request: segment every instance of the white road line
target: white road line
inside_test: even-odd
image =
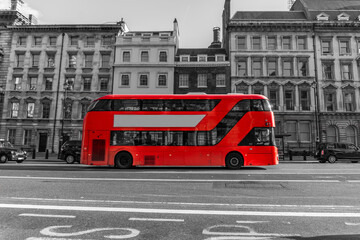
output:
[[[360,183],[360,180],[347,180],[347,182],[352,183]]]
[[[152,221],[167,222],[184,222],[184,219],[166,219],[160,218],[162,219],[158,218],[129,218],[130,221]]]
[[[95,207],[73,206],[40,205],[20,204],[0,204],[0,208],[13,209],[31,209],[72,211],[102,212],[120,212],[143,213],[172,214],[204,215],[216,215],[239,216],[276,216],[283,217],[287,216],[298,217],[351,217],[358,218],[360,217],[360,213],[338,212],[281,212],[259,211],[232,211],[210,210],[205,210],[187,209],[183,210],[175,209],[162,209],[140,208],[129,208],[107,207]]]
[[[58,180],[65,181],[63,180],[76,181],[114,181],[131,182],[135,181],[140,182],[205,182],[203,183],[212,182],[235,182],[239,183],[246,182],[263,182],[267,183],[280,182],[285,182],[308,183],[339,183],[339,180],[285,180],[287,179],[281,180],[238,180],[230,179],[232,180],[220,179],[152,179],[148,179],[140,178],[142,179],[116,178],[77,178],[55,177],[34,177],[12,176],[0,176],[0,179],[14,179],[37,180]]]
[[[21,213],[23,214],[19,214],[19,216],[37,217],[55,218],[76,218],[76,216],[70,215],[57,215],[41,214],[37,214],[25,213]]]
[[[252,224],[263,223],[267,223],[270,221],[236,221],[236,223],[243,224]]]
[[[357,223],[345,222],[345,225],[352,226],[360,226],[360,223]]]
[[[110,200],[95,200],[87,199],[89,200],[83,199],[61,199],[39,198],[35,198],[13,197],[8,198],[0,198],[1,199],[21,200],[32,201],[38,201],[61,202],[69,202],[92,203],[110,203],[133,204],[152,204],[169,205],[192,206],[208,206],[231,207],[249,207],[278,208],[308,208],[312,209],[319,208],[323,208],[336,209],[334,208],[343,209],[360,209],[360,205],[356,206],[352,205],[300,205],[278,204],[247,204],[225,203],[210,203],[188,202],[175,202],[153,201],[132,201]]]

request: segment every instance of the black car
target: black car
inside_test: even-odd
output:
[[[66,161],[69,164],[71,164],[75,162],[80,162],[81,148],[81,140],[72,140],[65,142],[61,147],[60,152],[60,156],[59,158]]]
[[[0,139],[0,163],[5,163],[8,161],[15,161],[18,163],[20,163],[27,159],[27,155],[26,151],[23,151],[14,147],[10,142]]]
[[[360,148],[356,146],[357,145],[351,143],[331,142],[328,142],[324,143],[320,143],[317,148],[316,157],[321,163],[325,163],[327,161],[330,163],[334,163],[339,159],[348,159],[352,161],[352,162],[356,162],[360,160]]]

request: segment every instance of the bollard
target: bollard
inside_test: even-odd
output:
[[[306,161],[307,160],[306,157],[307,155],[305,149],[303,152],[303,160]]]
[[[292,152],[293,151],[289,150],[289,160],[292,161]]]
[[[35,159],[36,157],[35,149],[33,149],[32,155],[32,159]]]
[[[45,159],[48,159],[49,157],[49,150],[47,148],[45,154]]]

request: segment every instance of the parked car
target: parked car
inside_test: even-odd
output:
[[[324,143],[320,143],[317,148],[316,157],[321,163],[325,163],[327,161],[330,163],[335,163],[337,160],[342,159],[346,159],[350,160],[354,162],[360,161],[360,148],[356,146],[357,145],[351,143],[331,142],[328,142]]]
[[[18,163],[24,162],[23,161],[27,159],[27,155],[26,151],[23,151],[14,147],[9,141],[6,141],[2,139],[0,139],[0,163],[5,163],[8,161],[15,161]]]
[[[72,164],[75,162],[80,162],[81,148],[81,140],[69,140],[62,145],[60,151],[60,159],[65,160],[67,164]]]

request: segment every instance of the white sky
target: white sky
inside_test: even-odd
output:
[[[180,48],[205,48],[209,46],[213,39],[213,27],[217,26],[222,28],[222,13],[225,0],[25,0],[23,10],[25,14],[33,13],[38,19],[40,24],[95,24],[114,23],[124,18],[131,31],[167,31],[173,29],[173,20],[177,18],[180,30]],[[287,11],[287,4],[288,0],[231,0],[232,15],[237,11]],[[10,9],[10,0],[0,0],[0,9]]]

